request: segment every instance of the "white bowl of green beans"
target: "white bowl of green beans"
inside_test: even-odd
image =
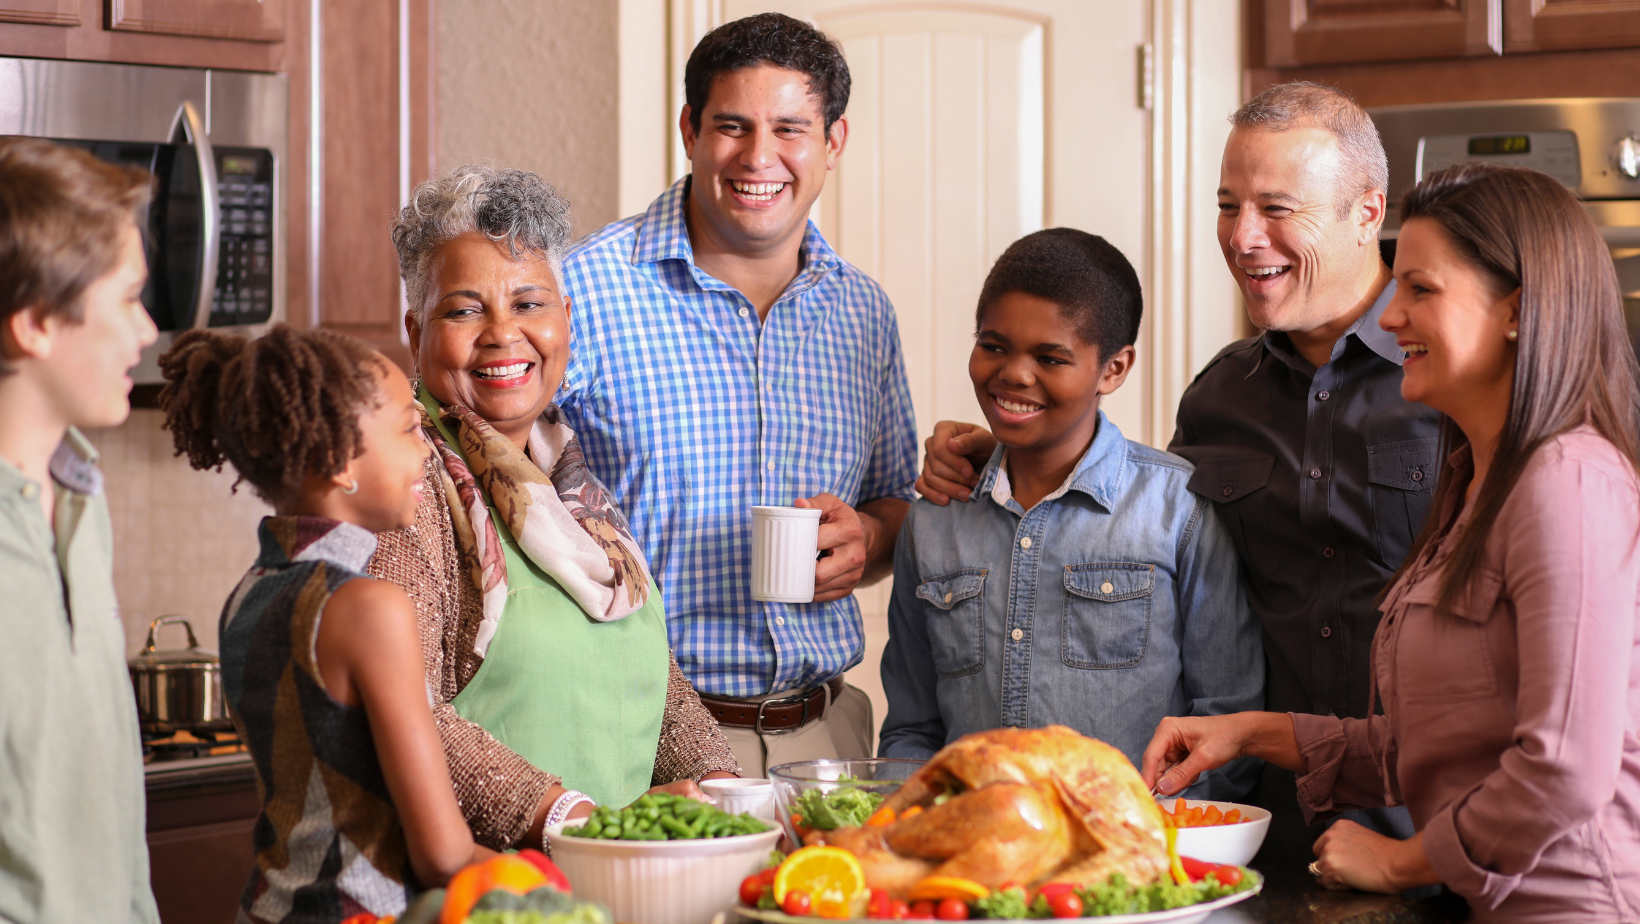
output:
[[[729,815],[712,806],[680,797],[647,794],[623,810],[600,806],[591,818],[552,826],[547,832],[554,862],[564,871],[579,898],[600,902],[610,908],[616,920],[630,924],[709,924],[715,915],[735,905],[741,880],[763,868],[781,835],[781,829],[748,815]]]

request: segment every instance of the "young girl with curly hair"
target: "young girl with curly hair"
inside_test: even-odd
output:
[[[421,434],[420,411],[405,376],[379,353],[344,335],[277,327],[255,341],[208,331],[186,332],[160,361],[167,384],[160,397],[177,449],[196,469],[219,468],[226,460],[276,512],[260,523],[261,554],[224,606],[220,627],[224,687],[233,719],[254,760],[264,807],[253,833],[258,863],[241,897],[242,916],[253,922],[337,922],[359,912],[399,914],[416,887],[439,885],[487,849],[476,847],[454,798],[444,755],[428,704],[415,608],[400,587],[363,575],[379,533],[411,524],[419,502],[429,447]]]

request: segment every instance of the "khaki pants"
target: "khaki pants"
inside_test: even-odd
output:
[[[870,758],[873,754],[874,716],[869,696],[858,688],[845,684],[843,691],[826,709],[823,718],[798,728],[763,732],[761,736],[753,729],[719,726],[733,751],[745,777],[767,777],[768,767],[795,761],[828,758]],[[790,692],[757,699],[789,696]]]

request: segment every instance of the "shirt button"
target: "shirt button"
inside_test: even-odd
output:
[[[767,464],[767,469],[770,471],[774,471],[776,468],[776,463],[773,461],[769,461]]]
[[[749,312],[747,308],[743,307],[738,310],[738,315],[743,318],[748,316]]]
[[[1331,547],[1325,547],[1323,550],[1323,556],[1330,559],[1330,558],[1334,557],[1335,553],[1334,549]]]
[[[946,605],[950,605],[953,601],[954,597],[954,593],[949,592],[944,595],[943,601]]]
[[[776,616],[775,622],[777,626],[784,626],[786,621],[783,616]]]
[[[1416,470],[1410,474],[1411,479],[1416,482],[1421,482],[1424,476],[1422,470]]]
[[[1321,401],[1327,401],[1330,397],[1330,392],[1326,390],[1322,390],[1317,395],[1317,399]]]
[[[1309,473],[1309,477],[1313,480],[1319,479],[1323,473],[1318,469],[1312,469]]]
[[[1020,538],[1019,543],[1020,547],[1024,549],[1030,549],[1032,546],[1032,539],[1028,536]]]
[[[1331,627],[1324,626],[1321,630],[1320,634],[1324,638],[1329,638],[1332,633]]]
[[[1111,594],[1114,589],[1112,582],[1107,581],[1102,584],[1100,589],[1103,594]]]
[[[23,498],[29,500],[35,499],[39,493],[39,486],[33,483],[27,483],[21,487],[20,493]]]
[[[1234,493],[1234,488],[1230,485],[1227,484],[1223,486],[1222,491],[1223,496],[1228,497]]]
[[[1018,628],[1016,628],[1011,631],[1010,636],[1012,640],[1017,642],[1022,640],[1024,634],[1022,630]]]

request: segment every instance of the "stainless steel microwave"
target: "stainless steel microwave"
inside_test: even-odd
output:
[[[229,328],[252,336],[287,317],[284,172],[288,150],[288,85],[284,75],[226,71],[10,58],[0,58],[0,134],[44,137],[85,149],[106,160],[143,167],[155,177],[154,196],[147,214],[145,239],[150,277],[142,299],[162,334],[131,375],[139,385],[160,382],[157,360],[181,331],[196,327]]]

